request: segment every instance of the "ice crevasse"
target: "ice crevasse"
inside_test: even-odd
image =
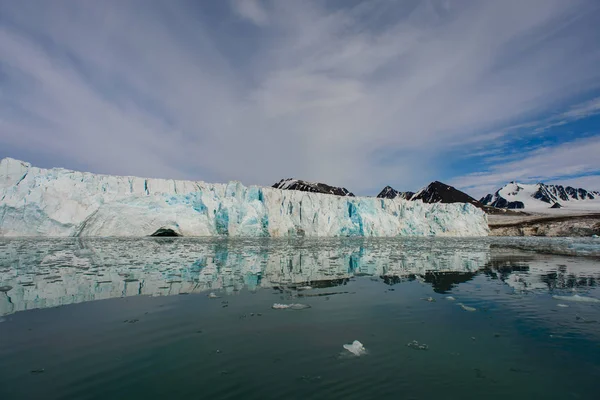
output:
[[[9,158],[0,160],[0,236],[147,236],[163,231],[185,236],[277,237],[300,236],[314,237],[323,236],[484,236],[488,234],[487,218],[483,212],[470,204],[425,204],[419,201],[411,202],[400,199],[381,199],[373,197],[347,197],[253,186],[246,187],[239,182],[216,184],[202,182],[103,175],[56,168],[43,170],[25,162]]]

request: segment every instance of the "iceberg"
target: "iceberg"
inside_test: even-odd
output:
[[[352,344],[344,344],[343,347],[346,350],[350,352],[356,356],[360,356],[366,354],[366,350],[364,346],[360,341],[356,340],[354,340]]]
[[[373,197],[348,197],[254,186],[247,187],[235,181],[224,184],[212,184],[203,182],[102,175],[59,168],[41,169],[19,160],[6,158],[0,161],[0,236],[57,236],[62,237],[107,236],[165,236],[296,237],[300,236],[315,237],[372,236],[381,237],[408,236],[487,236],[489,231],[485,213],[470,204],[426,204],[419,201],[411,202],[401,199],[381,199]]]

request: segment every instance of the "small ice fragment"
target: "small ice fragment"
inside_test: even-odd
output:
[[[418,341],[414,340],[411,342],[407,343],[406,347],[407,346],[416,350],[428,350],[428,345],[423,343],[419,343]]]
[[[217,296],[214,292],[210,292],[212,293],[208,294],[208,297],[212,299],[218,298],[221,296]]]
[[[313,288],[310,286],[300,286],[302,287],[299,287],[296,289],[300,291],[305,290],[309,290]]]
[[[594,234],[593,233],[592,238],[599,238],[600,236],[596,235],[598,234]]]
[[[459,305],[463,310],[471,312],[477,311],[475,310],[477,309],[469,306],[467,306],[462,303],[458,303],[457,305]]]
[[[576,294],[572,296],[556,296],[558,295],[553,296],[554,299],[559,300],[567,301],[580,302],[597,303],[600,303],[600,300],[595,298],[582,296]]]
[[[455,298],[451,296],[447,296],[446,299],[450,301],[454,301],[456,300]]]
[[[311,307],[308,305],[296,303],[294,304],[288,304],[274,303],[272,307],[274,309],[288,309],[299,310],[309,308]]]
[[[343,347],[345,349],[357,356],[360,356],[366,354],[366,350],[362,343],[358,340],[354,340],[352,344],[344,344]]]
[[[566,308],[570,307],[569,306],[565,304],[560,303],[556,305],[559,307]]]
[[[422,299],[429,302],[433,302],[437,301],[432,297],[429,297],[428,298],[424,298]]]

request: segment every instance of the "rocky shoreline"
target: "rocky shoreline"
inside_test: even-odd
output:
[[[594,214],[564,215],[557,216],[545,215],[524,215],[520,220],[517,218],[503,218],[488,216],[489,220],[490,236],[537,236],[560,237],[588,237],[596,235],[600,237],[600,213],[592,213]]]

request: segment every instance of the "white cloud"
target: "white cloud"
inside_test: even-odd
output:
[[[263,7],[258,0],[232,0],[232,7],[235,12],[243,18],[247,19],[260,26],[266,25],[268,22],[268,17],[267,13]]]
[[[373,193],[388,183],[402,190],[418,188],[441,173],[440,159],[449,146],[463,143],[465,151],[485,151],[485,144],[504,140],[500,134],[477,135],[482,132],[500,132],[505,128],[571,101],[577,96],[600,87],[600,58],[595,21],[599,16],[595,1],[547,0],[511,1],[397,2],[377,0],[342,9],[326,9],[323,2],[294,1],[232,2],[234,13],[262,27],[249,34],[246,22],[201,4],[187,9],[184,2],[60,1],[31,3],[0,1],[0,135],[4,155],[31,154],[53,165],[74,166],[99,172],[202,179],[212,181],[239,179],[248,184],[270,184],[283,177],[292,176],[344,186],[358,193]],[[531,174],[539,174],[545,166],[530,165]],[[382,153],[398,155],[383,162],[377,157]]]

